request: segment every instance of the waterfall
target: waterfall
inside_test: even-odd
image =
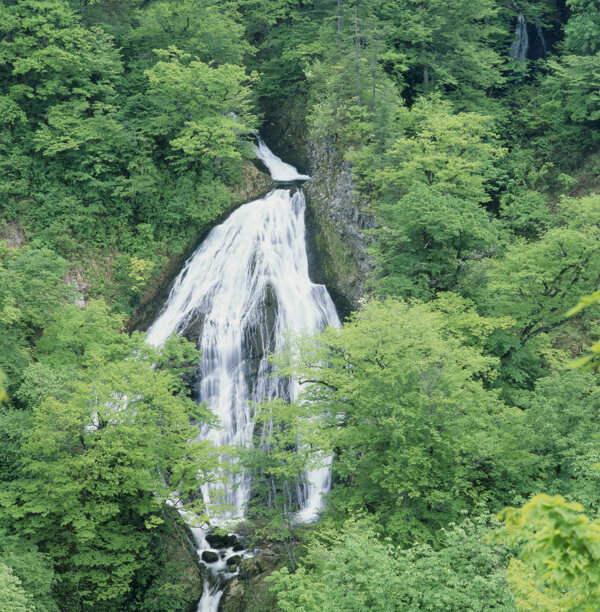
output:
[[[255,153],[258,159],[260,159],[268,169],[272,177],[273,181],[287,183],[299,181],[305,181],[309,179],[309,176],[299,174],[293,166],[284,162],[269,149],[263,141],[259,138],[257,147],[255,147]]]
[[[244,205],[233,212],[225,222],[213,229],[187,262],[175,281],[165,305],[148,332],[148,342],[160,346],[174,331],[196,341],[203,356],[195,392],[199,401],[205,401],[220,421],[221,429],[202,428],[200,436],[218,445],[250,445],[254,441],[251,403],[281,397],[293,400],[299,389],[293,381],[274,378],[268,355],[284,350],[287,332],[313,332],[328,326],[340,326],[338,316],[325,286],[312,283],[309,278],[304,225],[305,201],[302,190],[274,189],[264,197]],[[250,480],[246,474],[237,474],[224,484],[203,485],[202,494],[214,522],[221,523],[242,518],[250,495]],[[308,485],[299,488],[299,521],[315,520],[330,485],[329,464],[307,474]],[[204,612],[217,611],[224,584],[230,565],[221,567],[235,551],[231,549],[210,564],[216,580],[206,584],[198,610]],[[278,182],[304,181],[308,178],[280,160],[260,141],[256,152]],[[208,542],[201,530],[193,529],[200,554],[205,561],[207,552],[215,551],[219,547]]]
[[[525,61],[527,58],[529,46],[529,41],[527,29],[527,24],[523,13],[519,12],[517,18],[517,22],[515,32],[515,39],[510,48],[509,53],[510,56],[520,61]]]
[[[546,57],[547,53],[547,45],[543,31],[540,24],[536,19],[535,25],[537,36],[541,51],[541,57]]]

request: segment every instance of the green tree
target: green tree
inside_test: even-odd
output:
[[[280,540],[284,545],[290,566],[294,568],[296,564],[297,514],[299,510],[297,488],[305,484],[305,472],[323,465],[327,450],[327,441],[321,425],[315,419],[309,404],[276,400],[256,406],[253,419],[259,432],[258,441],[254,446],[238,448],[238,452],[242,466],[247,470],[252,479],[252,496],[249,503],[248,517],[260,526],[255,535],[259,537],[265,535],[271,540]]]
[[[367,523],[346,523],[341,533],[338,529],[321,529],[321,539],[314,538],[310,543],[308,553],[295,573],[291,574],[286,568],[274,573],[265,580],[274,584],[272,588],[277,594],[279,608],[284,612],[290,612],[302,609],[308,612],[332,612],[370,609],[379,612],[386,612],[399,609],[396,604],[400,581],[393,556],[393,548],[390,543],[379,541],[372,527]]]
[[[370,610],[387,611],[445,610],[449,612],[478,611],[482,612],[491,608],[508,612],[515,611],[514,601],[507,584],[505,566],[508,556],[506,548],[486,543],[490,521],[485,518],[476,518],[457,525],[451,524],[443,533],[444,545],[438,549],[418,543],[404,550],[392,546],[386,538],[379,537],[368,521],[349,521],[340,528],[324,524],[307,543],[307,553],[296,572],[291,574],[286,568],[273,573],[267,580],[277,594],[279,606],[283,612],[302,610],[306,612]]]
[[[12,537],[6,537],[5,533],[0,531],[0,563],[9,568],[20,581],[23,589],[32,605],[32,610],[39,612],[58,612],[59,608],[53,598],[52,590],[58,578],[54,571],[51,559],[42,553],[25,539]],[[3,606],[5,610],[14,610],[9,606]]]
[[[185,496],[196,491],[200,481],[212,478],[215,461],[208,443],[197,442],[197,427],[192,423],[212,421],[208,411],[181,393],[175,370],[169,367],[154,368],[164,357],[139,342],[137,349],[126,359],[97,367],[85,382],[72,382],[66,399],[46,398],[33,412],[32,426],[25,438],[20,476],[2,492],[0,522],[38,545],[40,550],[49,554],[61,576],[57,590],[62,605],[69,609],[113,610],[124,606],[133,589],[150,570],[153,530],[163,522],[168,511],[166,503],[173,494]]]
[[[312,383],[306,392],[306,400],[314,403],[328,423],[332,446],[336,452],[333,468],[337,486],[332,489],[328,507],[333,515],[368,511],[376,515],[388,534],[404,542],[413,538],[432,539],[437,528],[456,518],[480,495],[486,495],[477,483],[487,479],[493,465],[504,462],[497,448],[499,432],[493,424],[502,421],[505,410],[493,392],[485,389],[481,381],[494,379],[496,360],[482,355],[480,347],[486,336],[508,322],[479,318],[468,305],[446,301],[436,305],[408,304],[390,299],[383,302],[370,302],[358,313],[354,314],[341,331],[329,330],[318,339],[319,348],[301,347],[298,360],[280,364],[297,373],[298,380]]]
[[[507,335],[502,332],[496,338],[496,350],[513,364],[504,368],[506,375],[519,385],[530,385],[539,375],[540,355],[548,350],[569,319],[565,307],[574,295],[586,295],[596,288],[600,271],[598,256],[597,196],[580,199],[566,199],[557,208],[553,226],[534,243],[520,239],[509,245],[502,256],[479,262],[465,279],[465,289],[486,312],[512,317],[516,324],[512,333]],[[584,341],[584,328],[580,327],[577,334]]]
[[[496,163],[504,153],[493,130],[491,118],[470,113],[454,113],[451,106],[437,98],[421,101],[409,111],[403,111],[401,123],[404,132],[391,143],[379,161],[374,146],[364,148],[354,159],[356,164],[353,173],[363,194],[374,202],[373,208],[382,226],[373,232],[375,236],[373,250],[379,267],[376,285],[383,293],[427,297],[436,291],[451,290],[468,267],[469,260],[480,259],[493,250],[498,240],[498,231],[482,204],[490,200],[489,189],[497,174]]]
[[[130,55],[135,58],[147,58],[153,49],[165,49],[173,45],[205,62],[241,64],[244,55],[251,51],[251,47],[243,38],[244,26],[240,21],[240,16],[236,11],[233,3],[218,2],[214,0],[199,4],[191,0],[178,1],[170,0],[162,0],[142,7],[135,11],[135,24],[124,38]]]
[[[6,378],[2,370],[0,370],[0,404],[8,399],[8,396],[5,390],[5,382]]]
[[[21,582],[13,573],[10,568],[0,562],[0,604],[4,610],[10,610],[13,612],[33,612],[35,609],[31,600],[25,591],[22,587]]]
[[[534,391],[521,394],[517,401],[524,415],[522,444],[528,448],[535,458],[535,469],[523,483],[522,494],[528,495],[530,491],[543,491],[551,495],[561,494],[570,500],[583,504],[587,512],[597,513],[600,508],[600,498],[598,491],[600,472],[594,467],[600,460],[598,441],[600,434],[600,424],[597,412],[599,390],[595,378],[589,373],[575,372],[552,373],[536,382]]]
[[[507,582],[506,567],[509,551],[503,546],[493,545],[488,542],[490,529],[495,523],[487,516],[471,516],[458,524],[451,523],[443,531],[443,544],[438,550],[427,544],[416,543],[411,547],[397,552],[399,581],[401,585],[397,598],[402,602],[398,610],[445,610],[459,612],[467,610],[483,612],[492,609],[507,612],[515,612],[514,599]]]
[[[2,339],[0,346],[0,366],[7,373],[10,386],[6,390],[10,392],[11,396],[20,383],[23,370],[28,366],[31,347],[39,335],[44,326],[54,320],[62,306],[72,293],[71,289],[64,284],[63,279],[67,266],[66,261],[47,249],[24,248],[20,249],[6,249],[0,242],[0,285],[2,289],[0,296],[0,335]]]
[[[49,109],[58,103],[79,100],[86,100],[91,103],[109,100],[115,94],[114,83],[122,71],[122,65],[110,38],[98,27],[85,29],[67,3],[61,0],[27,0],[23,2],[9,0],[0,4],[0,30],[2,34],[0,45],[0,76],[9,98],[20,106],[28,121],[35,123],[42,120]]]
[[[498,539],[522,545],[518,557],[511,560],[508,570],[508,579],[516,598],[518,610],[524,612],[553,612],[566,611],[591,612],[596,609],[600,596],[600,574],[598,570],[600,555],[600,525],[597,520],[590,520],[583,512],[583,508],[580,504],[568,502],[560,496],[537,495],[521,508],[506,508],[501,515],[504,525],[497,535]]]
[[[148,94],[153,110],[149,122],[149,130],[154,136],[166,138],[173,149],[209,165],[241,159],[242,140],[255,126],[255,121],[250,111],[251,105],[249,86],[254,78],[247,75],[242,67],[230,64],[213,67],[194,58],[174,46],[167,50],[154,50],[161,60],[145,73],[149,82]]]
[[[414,93],[429,93],[435,90],[442,90],[462,109],[480,108],[487,94],[503,83],[501,68],[502,59],[495,47],[495,42],[502,39],[504,34],[498,21],[499,5],[492,0],[458,1],[450,3],[439,0],[410,0],[406,2],[383,2],[380,11],[393,25],[392,43],[397,50],[405,55],[409,71],[406,78]]]

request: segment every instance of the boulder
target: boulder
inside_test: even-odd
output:
[[[216,552],[207,550],[206,550],[202,552],[201,559],[206,563],[214,563],[218,561],[219,560],[219,556]]]
[[[206,540],[211,547],[215,549],[219,549],[232,547],[239,543],[237,536],[234,534],[226,534],[222,532],[214,531],[206,536]]]
[[[229,566],[235,565],[236,566],[241,562],[242,558],[240,555],[233,555],[226,560],[226,564]]]

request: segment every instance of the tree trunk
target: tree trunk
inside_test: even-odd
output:
[[[376,85],[376,81],[377,71],[376,73],[377,60],[379,44],[379,40],[377,40],[375,44],[374,54],[372,66],[372,79],[373,83],[371,105],[371,111],[374,112],[375,110]]]
[[[358,12],[358,8],[359,0],[355,0],[354,11],[354,19],[355,41],[356,67],[356,75],[357,97],[357,106],[361,107],[360,84],[360,48],[359,33]]]
[[[428,69],[427,65],[425,64],[423,70],[423,84],[427,89],[429,85],[429,80]],[[425,63],[426,49],[426,45],[424,40],[421,43],[422,61]],[[424,7],[422,3],[419,7],[419,11],[421,18],[422,26],[424,21],[423,17]]]
[[[337,0],[338,15],[337,22],[337,33],[338,51],[341,51],[341,46],[342,31],[344,26],[343,21],[343,17],[342,0]]]

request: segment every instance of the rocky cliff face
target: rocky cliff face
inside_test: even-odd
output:
[[[342,318],[357,308],[365,290],[365,281],[373,265],[366,251],[370,240],[364,232],[375,227],[375,220],[354,192],[350,166],[331,141],[323,140],[311,140],[301,115],[304,109],[298,109],[290,102],[290,107],[281,109],[280,116],[261,129],[264,139],[272,150],[283,159],[311,176],[311,180],[304,184],[304,188],[307,198],[307,230],[309,245],[309,260],[312,281],[326,284]]]
[[[350,167],[336,148],[326,141],[307,144],[311,179],[305,185],[307,200],[307,231],[309,242],[309,250],[313,255],[311,269],[314,281],[326,284],[342,316],[357,308],[365,290],[365,282],[372,265],[367,249],[370,239],[366,231],[375,227],[374,218],[367,212],[354,191]]]
[[[242,561],[239,568],[239,574],[228,583],[221,602],[221,612],[262,612],[278,610],[276,595],[270,591],[270,585],[263,580],[276,569],[280,569],[284,564],[284,555],[275,547],[266,548],[254,557]]]

